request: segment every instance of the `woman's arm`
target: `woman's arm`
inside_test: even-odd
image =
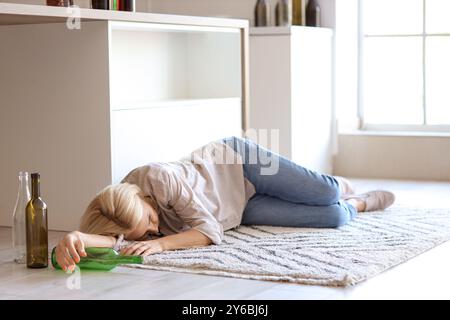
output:
[[[213,242],[209,238],[199,231],[194,229],[189,229],[189,230],[176,234],[171,235],[158,239],[161,243],[163,250],[172,250],[188,248],[195,247],[208,246]]]
[[[90,234],[82,233],[78,231],[75,232],[78,232],[86,248],[87,247],[100,247],[113,248],[115,244],[117,239],[115,237],[109,236],[98,235],[94,234]]]
[[[172,250],[190,248],[194,247],[209,246],[212,242],[209,238],[202,233],[194,229],[191,229],[177,234],[167,236],[154,240],[145,241],[141,241],[129,246],[122,249],[120,254],[127,255],[148,255],[168,250]]]

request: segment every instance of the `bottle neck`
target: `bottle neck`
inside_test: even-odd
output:
[[[35,199],[40,197],[40,180],[38,176],[32,175],[31,184],[31,196],[34,200]]]
[[[29,179],[29,174],[26,172],[20,172],[19,175],[19,194],[26,197],[28,199],[30,198]]]

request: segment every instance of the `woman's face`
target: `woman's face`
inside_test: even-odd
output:
[[[147,239],[149,234],[158,234],[159,230],[159,221],[157,213],[147,201],[141,199],[144,209],[143,216],[140,222],[135,229],[124,235],[127,240],[143,240]]]

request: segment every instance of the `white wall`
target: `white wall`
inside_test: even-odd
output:
[[[404,179],[450,181],[450,167],[449,163],[450,155],[450,137],[414,136],[402,136],[360,135],[344,134],[339,136],[339,152],[334,163],[334,174],[353,177],[376,178],[387,178]]]
[[[336,116],[338,120],[340,129],[357,129],[358,123],[357,115],[358,105],[358,29],[357,5],[358,0],[336,0],[335,35],[335,96]]]

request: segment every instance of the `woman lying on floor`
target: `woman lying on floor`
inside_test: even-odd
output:
[[[331,228],[342,226],[351,220],[357,212],[383,210],[394,203],[394,196],[391,192],[379,190],[355,196],[349,181],[343,178],[324,175],[309,170],[260,146],[248,139],[230,137],[209,144],[193,152],[190,157],[174,162],[166,163],[156,162],[134,169],[117,185],[108,186],[97,195],[89,205],[81,220],[80,230],[69,233],[59,243],[56,250],[58,263],[66,270],[73,270],[80,257],[86,255],[84,247],[112,247],[126,255],[148,255],[173,250],[221,243],[223,232],[241,225],[265,225],[290,227]]]

